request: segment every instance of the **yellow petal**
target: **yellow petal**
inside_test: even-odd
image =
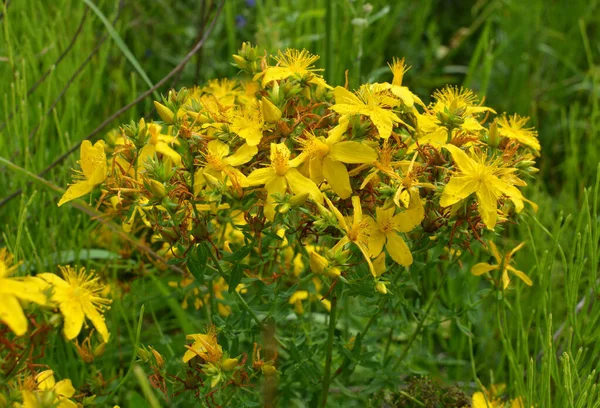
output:
[[[413,262],[413,258],[410,250],[403,239],[396,233],[392,231],[392,233],[387,234],[387,239],[386,248],[388,252],[394,261],[401,265],[406,266],[410,266]]]
[[[462,172],[469,174],[475,173],[476,171],[477,163],[472,159],[462,150],[460,148],[453,145],[448,144],[443,146],[450,152],[455,163]]]
[[[348,172],[344,164],[338,161],[333,160],[329,157],[326,156],[322,161],[323,175],[331,187],[340,198],[345,199],[349,198],[352,193]]]
[[[371,232],[368,241],[368,247],[370,256],[374,258],[381,254],[386,241],[386,236],[379,229],[375,228]]]
[[[418,191],[411,192],[411,201],[408,209],[393,217],[393,223],[395,231],[404,232],[409,232],[419,225],[423,220],[425,216],[424,210]]]
[[[308,193],[312,200],[321,204],[323,203],[323,196],[317,185],[313,181],[306,177],[301,174],[296,168],[291,168],[286,172],[285,177],[288,182],[290,188],[294,194]]]
[[[476,193],[478,200],[479,206],[478,210],[481,216],[482,220],[488,229],[492,230],[495,227],[497,219],[497,198],[493,192],[493,190],[483,183],[481,183],[477,192]]]
[[[35,379],[37,383],[40,390],[50,390],[54,388],[56,384],[54,379],[53,370],[45,370],[36,375]]]
[[[75,393],[76,391],[74,388],[70,379],[65,379],[60,381],[55,385],[54,392],[60,396],[68,398],[72,397]]]
[[[247,144],[244,144],[232,155],[224,159],[224,163],[233,166],[239,166],[248,162],[255,156],[258,151],[257,146],[251,146]]]
[[[362,253],[364,257],[367,262],[369,269],[372,275],[373,276],[377,278],[378,274],[374,267],[373,263],[372,263],[368,252],[368,248],[366,247],[364,243],[357,241],[355,243]]]
[[[486,399],[483,393],[481,392],[477,392],[473,394],[472,399],[472,408],[494,408],[494,406],[487,403]]]
[[[0,279],[0,298],[6,294],[15,296],[20,299],[34,302],[43,305],[47,303],[46,295],[42,292],[49,286],[45,282],[38,278],[34,277],[28,277],[24,279],[13,278],[15,279]]]
[[[309,167],[309,171],[310,177],[316,184],[320,183],[324,180],[323,169],[322,159],[317,157],[313,157],[315,158],[310,159],[308,163]]]
[[[353,212],[353,225],[357,225],[361,222],[363,217],[362,212],[362,208],[360,200],[361,199],[357,196],[353,196],[352,198]]]
[[[271,167],[267,167],[265,168],[257,169],[252,172],[247,178],[248,186],[254,186],[266,184],[269,181],[277,176],[275,170]]]
[[[522,248],[525,244],[525,242],[522,242],[510,251],[506,256],[507,261],[511,261],[510,260],[514,254]]]
[[[104,317],[98,311],[91,303],[85,302],[83,305],[83,310],[85,314],[91,321],[94,326],[102,338],[105,343],[109,341],[109,334]]]
[[[99,168],[103,167],[104,171],[104,178],[106,175],[106,158],[103,141],[96,142],[93,146],[89,140],[85,140],[81,143],[80,150],[80,158],[79,163],[82,169],[82,171],[86,179],[91,179]],[[104,180],[103,179],[96,184],[98,184]]]
[[[276,176],[268,181],[265,185],[266,190],[268,195],[266,204],[264,208],[264,213],[268,220],[273,221],[275,214],[275,201],[274,194],[284,195],[287,189],[287,183],[285,177],[281,176]]]
[[[21,336],[25,334],[27,330],[28,324],[20,304],[16,297],[12,295],[4,294],[0,303],[0,320],[4,322],[17,336]]]
[[[373,265],[376,272],[376,277],[378,277],[382,275],[386,270],[385,259],[386,261],[386,256],[384,252],[383,252],[373,261]],[[385,289],[385,286],[383,286],[383,289]],[[387,294],[387,289],[385,291]]]
[[[489,248],[497,263],[500,264],[502,261],[501,257],[497,248],[494,242],[493,241],[489,241],[488,244]]]
[[[455,175],[450,180],[443,190],[440,200],[440,205],[443,207],[448,207],[467,197],[478,189],[478,183],[474,178],[466,176],[459,176]]]
[[[344,231],[348,232],[349,228],[346,222],[344,217],[340,212],[333,204],[328,197],[325,197],[325,201],[326,201],[330,209],[334,214],[337,218],[338,222],[343,229]]]
[[[326,141],[328,145],[332,145],[340,141],[347,130],[349,126],[349,120],[348,116],[341,116],[338,124],[332,129],[328,132],[328,137]]]
[[[263,76],[262,82],[262,86],[265,87],[269,83],[275,80],[281,80],[293,75],[289,68],[285,67],[268,67],[265,72]]]
[[[377,152],[366,144],[352,141],[346,141],[333,144],[330,149],[329,156],[331,159],[350,164],[365,163],[374,163],[377,159]]]
[[[389,138],[392,132],[394,122],[399,123],[404,123],[396,115],[389,111],[380,108],[375,111],[377,112],[372,112],[369,116],[371,120],[376,127],[378,131],[380,137],[385,139]]]
[[[476,276],[479,276],[494,270],[498,270],[500,266],[496,265],[492,265],[487,263],[478,263],[471,268],[471,273]]]
[[[523,272],[509,265],[505,267],[507,269],[514,274],[520,278],[523,282],[529,286],[533,286],[533,283],[529,277]]]
[[[335,109],[338,104],[342,105],[346,104],[351,105],[363,105],[362,101],[356,95],[345,88],[338,85],[334,90],[334,96],[336,105],[331,106],[333,110],[339,113],[351,113],[349,112],[339,112]]]
[[[181,166],[181,159],[182,161],[181,155],[171,148],[168,144],[163,142],[160,142],[156,144],[156,151],[166,157],[170,158],[175,165],[180,166]]]
[[[69,187],[58,203],[59,207],[65,203],[88,194],[92,191],[94,186],[87,180],[83,180],[76,183],[69,186]]]
[[[64,332],[65,336],[68,340],[72,340],[78,336],[82,328],[84,321],[84,313],[81,307],[76,303],[72,301],[66,301],[60,303],[59,308],[64,317]]]
[[[210,155],[215,156],[222,159],[223,158],[229,155],[229,146],[221,141],[219,140],[212,140],[208,142],[207,146],[207,150]]]

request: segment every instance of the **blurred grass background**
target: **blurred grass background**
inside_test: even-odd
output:
[[[190,86],[212,78],[236,75],[229,58],[244,41],[251,41],[271,53],[286,47],[306,48],[322,56],[318,63],[331,85],[344,85],[346,68],[350,87],[391,77],[386,64],[394,57],[405,57],[411,68],[404,82],[420,96],[448,83],[467,86],[486,96],[487,104],[497,110],[529,116],[539,132],[542,149],[538,177],[531,183],[528,194],[541,207],[537,214],[524,215],[518,224],[510,227],[507,247],[526,239],[527,247],[516,256],[516,266],[534,278],[534,288],[519,288],[505,300],[490,299],[481,280],[468,275],[469,264],[455,270],[456,278],[448,280],[409,358],[398,369],[399,374],[427,374],[449,383],[506,382],[514,395],[522,395],[542,407],[598,406],[595,370],[599,365],[600,311],[597,282],[599,231],[598,189],[585,190],[596,183],[600,149],[598,131],[600,124],[600,11],[597,1],[452,1],[274,0],[227,0],[206,45],[169,84],[175,87]],[[98,126],[102,121],[166,75],[201,37],[215,14],[215,1],[93,0],[106,21],[82,1],[3,0],[0,31],[0,156],[36,174]],[[101,239],[110,250],[111,237],[98,235],[96,222],[84,213],[55,206],[59,195],[6,166],[0,165],[0,200],[19,188],[25,193],[0,208],[0,245],[9,247],[26,266],[42,272],[60,262],[82,263],[100,269],[117,250],[91,253]],[[146,333],[145,344],[159,343],[173,352],[170,343],[179,344],[163,334],[179,324],[201,328],[201,318],[190,321],[157,319],[165,309],[159,290],[166,282],[141,281],[138,290],[149,295],[146,299],[125,294],[113,304],[112,326],[123,340],[109,353],[127,368],[136,339],[135,329],[142,303],[154,302],[149,323],[158,327],[159,341]],[[422,275],[421,297],[398,299],[407,316],[387,316],[372,327],[368,335],[378,337],[396,325],[410,335],[415,315],[438,284],[440,278],[426,269],[413,271]],[[56,370],[80,385],[85,382],[88,368],[77,362],[72,350],[57,344]],[[385,362],[376,367],[364,362],[354,376],[376,377],[377,386],[397,387],[393,369]],[[53,184],[67,186],[77,153],[45,175]],[[151,99],[145,100],[114,121],[114,126],[152,113]],[[114,390],[131,404],[142,401],[134,388]],[[132,265],[110,265],[110,274],[126,273]],[[106,361],[101,369],[116,376],[119,370]],[[369,400],[367,391],[354,392],[356,400]],[[334,382],[342,395],[354,391]],[[31,90],[47,71],[47,79]],[[177,301],[168,306],[177,311]]]

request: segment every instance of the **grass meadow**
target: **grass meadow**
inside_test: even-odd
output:
[[[600,8],[597,1],[491,0],[487,1],[239,0],[214,1],[92,0],[3,0],[0,12],[0,247],[14,255],[15,276],[33,276],[69,265],[96,271],[108,288],[102,294],[113,301],[104,314],[111,340],[86,363],[75,345],[61,334],[62,323],[57,307],[38,312],[23,300],[32,339],[40,339],[44,346],[17,339],[0,318],[0,407],[23,403],[23,385],[41,371],[52,368],[56,381],[70,378],[75,394],[47,399],[39,396],[28,406],[92,406],[107,407],[210,406],[477,407],[472,394],[488,390],[488,407],[600,407],[600,276]],[[93,142],[122,125],[160,119],[153,103],[173,89],[202,85],[214,78],[235,77],[240,70],[231,60],[246,41],[270,55],[287,48],[306,49],[321,57],[315,64],[329,85],[357,89],[361,84],[388,81],[391,75],[387,64],[397,56],[411,66],[402,83],[429,105],[432,92],[449,84],[473,89],[493,110],[527,116],[538,131],[541,153],[522,193],[540,207],[536,212],[528,207],[488,236],[506,250],[525,242],[512,263],[534,281],[531,287],[515,278],[509,289],[500,291],[490,280],[469,273],[474,264],[493,260],[484,246],[476,242],[453,262],[441,245],[414,252],[415,262],[408,268],[387,269],[390,293],[385,296],[362,284],[326,283],[323,292],[337,293],[333,321],[326,309],[305,303],[302,314],[288,301],[296,286],[264,282],[237,269],[221,270],[242,260],[249,252],[217,261],[209,245],[202,244],[187,257],[187,266],[201,271],[191,286],[178,285],[181,276],[151,255],[164,247],[144,231],[123,232],[118,221],[103,221],[99,190],[61,207],[56,206],[77,167],[80,142],[90,135]],[[254,365],[239,378],[227,372],[213,388],[206,366],[197,366],[193,376],[183,362],[187,334],[205,333],[210,323],[217,327],[219,344],[237,364]],[[167,76],[204,35],[207,40],[182,68],[146,97],[115,117],[116,113]],[[217,303],[214,285],[222,274],[230,285],[245,284],[249,292],[224,291]],[[256,354],[256,343],[273,359],[277,374],[267,372]],[[197,310],[191,303],[197,289],[211,294]],[[493,384],[506,386],[497,400],[489,396]],[[31,350],[14,360],[15,350]],[[302,277],[311,271],[306,260]],[[150,345],[164,361],[152,356]],[[272,231],[264,239],[278,239]],[[267,261],[256,268],[273,267]],[[168,263],[184,269],[184,263]]]

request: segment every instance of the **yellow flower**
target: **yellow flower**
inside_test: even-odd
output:
[[[76,172],[75,178],[80,180],[69,186],[69,187],[58,203],[58,207],[67,202],[83,196],[91,192],[95,186],[101,184],[106,178],[107,168],[107,164],[103,141],[98,141],[92,146],[91,141],[85,140],[81,143],[80,150],[80,160],[78,161],[82,170],[81,172],[73,170]]]
[[[83,267],[77,272],[69,266],[58,266],[61,270],[64,280],[52,273],[44,273],[37,275],[53,287],[52,300],[58,304],[59,308],[65,319],[64,330],[65,337],[69,340],[76,338],[80,333],[86,317],[90,320],[102,338],[104,342],[108,342],[109,334],[104,318],[102,314],[111,300],[99,296],[105,286],[99,282],[99,278],[92,272],[87,273]]]
[[[394,58],[392,64],[388,64],[393,74],[392,84],[387,84],[392,93],[401,99],[404,104],[409,107],[413,106],[415,102],[424,107],[425,107],[423,103],[418,96],[411,92],[408,87],[402,85],[404,74],[411,68],[407,66],[406,67],[404,58],[400,59]]]
[[[351,224],[347,223],[344,217],[340,212],[326,196],[325,198],[329,207],[336,217],[340,227],[346,234],[331,250],[332,253],[342,250],[347,243],[352,243],[358,247],[365,259],[373,276],[377,277],[378,275],[371,261],[368,247],[369,237],[373,227],[373,219],[368,216],[363,216],[360,200],[359,196],[352,196],[352,203],[354,211]]]
[[[411,203],[408,209],[398,214],[394,215],[396,209],[393,205],[386,209],[380,207],[376,208],[376,220],[372,222],[374,226],[368,241],[368,247],[371,258],[378,257],[384,246],[394,261],[399,264],[407,267],[413,263],[413,258],[409,248],[398,232],[409,232],[422,222],[424,214],[418,192],[411,194]]]
[[[363,115],[369,117],[377,129],[379,136],[385,139],[389,138],[395,125],[400,123],[410,127],[397,116],[391,109],[399,104],[398,100],[390,95],[386,90],[386,86],[381,84],[367,84],[360,87],[356,94],[352,93],[343,87],[336,87],[334,91],[335,104],[330,108],[344,117],[348,117],[354,115]]]
[[[231,120],[230,130],[235,133],[240,137],[244,139],[249,146],[255,146],[259,144],[263,135],[263,131],[265,126],[263,116],[257,103],[252,103],[248,105],[240,107],[234,111]]]
[[[432,184],[419,182],[414,173],[417,154],[416,152],[406,171],[404,177],[400,180],[400,185],[393,198],[394,203],[399,207],[409,208],[413,194],[419,195],[419,191],[417,187],[423,187],[431,189],[437,188]],[[423,212],[423,218],[424,216],[424,212],[422,204],[420,200],[418,200],[413,203]]]
[[[317,137],[313,134],[307,132],[305,139],[298,139],[299,143],[303,146],[303,150],[309,158],[309,171],[311,179],[316,183],[326,180],[331,187],[340,198],[345,199],[349,198],[352,192],[348,170],[343,163],[355,164],[360,163],[373,163],[377,158],[377,154],[375,150],[363,143],[352,141],[341,141],[341,138],[348,126],[348,119],[343,117],[340,121],[340,125],[332,130],[329,134],[328,138]]]
[[[290,151],[284,143],[279,144],[271,143],[271,165],[265,168],[255,170],[248,176],[247,182],[249,186],[265,185],[268,196],[264,211],[267,219],[274,220],[274,194],[284,195],[288,188],[295,194],[308,193],[313,200],[319,203],[323,203],[323,196],[317,185],[311,180],[300,173],[296,168],[306,158],[299,156],[290,160]]]
[[[77,404],[68,399],[74,395],[76,391],[74,388],[70,379],[64,379],[56,383],[52,370],[45,370],[37,375],[35,379],[38,385],[38,389],[44,391],[51,391],[56,397],[54,401],[55,405],[57,403],[57,407],[66,408],[77,407]]]
[[[497,385],[492,385],[489,390],[483,388],[483,392],[475,392],[472,397],[472,408],[504,408],[508,405],[498,396],[503,393],[506,388],[504,384],[499,384]],[[510,408],[524,408],[525,406],[522,397],[518,397],[510,401]]]
[[[435,102],[431,108],[435,112],[443,113],[446,111],[454,112],[458,111],[462,111],[465,116],[486,112],[497,113],[492,109],[481,105],[478,96],[468,89],[464,88],[459,88],[455,86],[448,86],[440,90],[435,91],[433,95]]]
[[[519,115],[515,114],[511,116],[505,114],[498,118],[497,121],[499,127],[498,131],[501,136],[518,141],[521,144],[532,148],[537,154],[541,148],[537,131],[532,128],[524,128],[529,119],[528,117],[520,117]]]
[[[47,303],[46,295],[43,292],[43,282],[37,278],[33,277],[17,278],[19,277],[10,278],[9,276],[17,269],[18,265],[13,265],[13,256],[7,252],[5,248],[1,248],[0,253],[0,321],[4,322],[16,335],[21,336],[25,334],[27,330],[28,324],[19,300],[26,301],[31,301],[43,305]]]
[[[504,255],[504,258],[501,257],[495,244],[491,241],[489,241],[489,247],[493,256],[496,259],[497,265],[492,265],[488,263],[478,263],[472,267],[471,272],[473,275],[478,276],[496,270],[501,270],[504,289],[508,287],[510,282],[509,271],[518,277],[529,286],[532,286],[532,281],[526,274],[510,265],[513,255],[524,246],[523,242]]]
[[[150,136],[146,144],[140,151],[137,164],[138,173],[142,173],[145,172],[145,165],[148,160],[155,158],[158,152],[177,166],[181,166],[181,155],[174,150],[171,146],[174,144],[175,138],[171,136],[160,133],[162,128],[159,124],[151,123],[147,126],[147,130]],[[143,118],[140,122],[140,127],[146,126]]]
[[[271,82],[286,79],[293,76],[296,76],[309,82],[316,85],[331,88],[326,83],[322,76],[316,73],[323,70],[314,68],[314,63],[319,59],[319,55],[313,55],[305,49],[301,51],[294,49],[287,49],[283,54],[280,50],[275,58],[278,61],[277,66],[269,66],[262,74],[262,86],[264,87]],[[260,76],[261,74],[256,75]]]
[[[479,205],[478,209],[482,219],[487,228],[491,230],[495,227],[497,219],[497,201],[503,194],[512,200],[518,213],[522,209],[524,198],[519,190],[505,176],[512,173],[517,169],[511,168],[502,168],[494,163],[486,163],[486,158],[484,154],[477,155],[474,159],[470,157],[461,149],[453,145],[446,145],[445,148],[450,152],[455,163],[459,170],[451,177],[442,194],[440,201],[441,207],[448,207],[476,192]]]
[[[191,346],[186,345],[187,350],[183,358],[183,362],[186,363],[197,356],[201,357],[204,363],[215,363],[221,360],[223,355],[222,348],[218,343],[216,330],[214,326],[210,326],[208,329],[206,334],[195,334],[187,335],[186,339],[194,342]]]
[[[239,186],[245,184],[245,176],[238,170],[234,168],[250,161],[256,154],[258,150],[256,146],[251,146],[247,144],[242,145],[234,154],[229,155],[230,151],[228,145],[218,140],[213,140],[207,143],[206,153],[204,153],[204,157],[206,164],[203,170],[202,175],[208,174],[223,182],[223,176],[226,175],[229,183]]]
[[[304,300],[308,299],[308,291],[304,290],[299,290],[295,292],[294,292],[290,298],[289,298],[288,302],[290,305],[294,305],[294,309],[296,313],[300,315],[304,313],[304,310],[302,304],[302,300]]]

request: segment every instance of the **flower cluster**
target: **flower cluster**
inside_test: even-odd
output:
[[[342,278],[361,264],[374,278],[374,289],[387,294],[385,275],[389,264],[410,267],[416,251],[423,252],[442,241],[450,250],[467,249],[490,231],[497,231],[526,205],[536,206],[521,193],[526,179],[536,172],[534,160],[541,152],[536,130],[526,126],[527,119],[516,115],[499,115],[471,90],[450,86],[434,92],[428,105],[403,83],[408,68],[402,59],[391,62],[391,82],[367,83],[354,90],[328,85],[314,64],[318,58],[307,51],[288,49],[273,57],[274,65],[255,48],[245,43],[233,60],[242,73],[238,79],[212,80],[205,86],[171,92],[154,106],[161,120],[132,123],[109,133],[103,142],[81,144],[82,179],[71,186],[58,205],[88,193],[95,186],[100,186],[105,213],[121,220],[125,232],[151,231],[153,242],[164,242],[182,262],[202,243],[211,243],[234,266],[241,266],[245,276],[266,281],[284,276],[293,284],[314,284],[300,275],[309,268],[322,279]],[[476,275],[502,270],[504,287],[508,285],[507,269],[531,285],[530,279],[507,263],[497,266],[478,264],[472,269]],[[297,306],[310,295],[303,287],[288,303]],[[241,280],[226,278],[228,285],[237,285]],[[196,309],[208,299],[197,298]],[[318,295],[316,284],[309,291]],[[492,243],[491,251],[501,261]],[[181,287],[191,282],[187,276]]]

